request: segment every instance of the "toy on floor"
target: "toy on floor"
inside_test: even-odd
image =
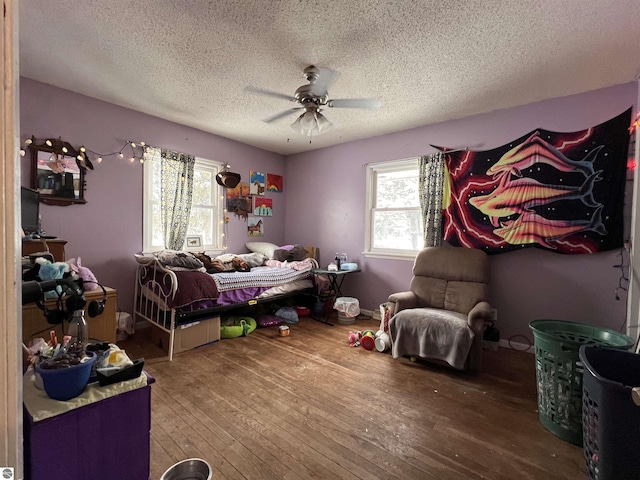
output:
[[[362,332],[362,337],[360,340],[360,345],[367,350],[373,350],[375,347],[375,337],[376,339],[375,333],[371,330],[366,330]]]
[[[375,345],[376,349],[380,352],[385,352],[391,348],[391,342],[389,334],[384,332],[383,330],[378,330],[375,335]]]
[[[348,335],[348,338],[349,346],[354,347],[356,347],[360,345],[360,340],[363,334],[359,331],[355,331],[357,332],[350,331]]]

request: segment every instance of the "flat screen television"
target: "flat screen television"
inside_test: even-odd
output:
[[[21,187],[21,223],[22,229],[26,235],[35,234],[39,234],[41,230],[39,210],[40,200],[39,191],[25,187]]]

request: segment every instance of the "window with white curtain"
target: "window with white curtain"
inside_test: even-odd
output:
[[[221,253],[224,249],[224,192],[222,187],[218,185],[215,179],[217,173],[223,169],[223,163],[196,157],[194,173],[192,204],[187,236],[202,236],[202,246],[195,250],[215,253]],[[161,180],[160,149],[148,148],[145,154],[143,196],[144,200],[143,217],[143,245],[144,251],[152,251],[164,249],[163,242],[160,191]]]
[[[413,257],[423,247],[422,218],[419,200],[418,178],[419,170],[418,158],[411,159],[377,163],[367,165],[366,176],[367,185],[366,200],[367,209],[366,216],[365,254],[370,256],[393,257]]]

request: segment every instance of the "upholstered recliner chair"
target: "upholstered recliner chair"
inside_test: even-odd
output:
[[[455,368],[479,371],[481,367],[483,333],[491,319],[491,308],[489,302],[489,264],[487,254],[482,250],[459,247],[442,246],[424,248],[416,257],[413,268],[413,277],[410,284],[410,291],[395,293],[389,296],[387,305],[390,317],[389,326],[393,358],[416,357],[433,360],[439,363],[445,362]]]

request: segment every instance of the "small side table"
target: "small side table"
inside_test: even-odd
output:
[[[343,296],[341,289],[343,283],[345,279],[348,274],[357,273],[361,271],[360,269],[350,270],[341,270],[313,269],[312,272],[319,275],[325,275],[328,277],[330,284],[330,288],[333,293],[332,299],[334,302],[336,298]],[[328,322],[328,313],[327,318],[321,323],[325,323],[329,325],[333,325]]]

